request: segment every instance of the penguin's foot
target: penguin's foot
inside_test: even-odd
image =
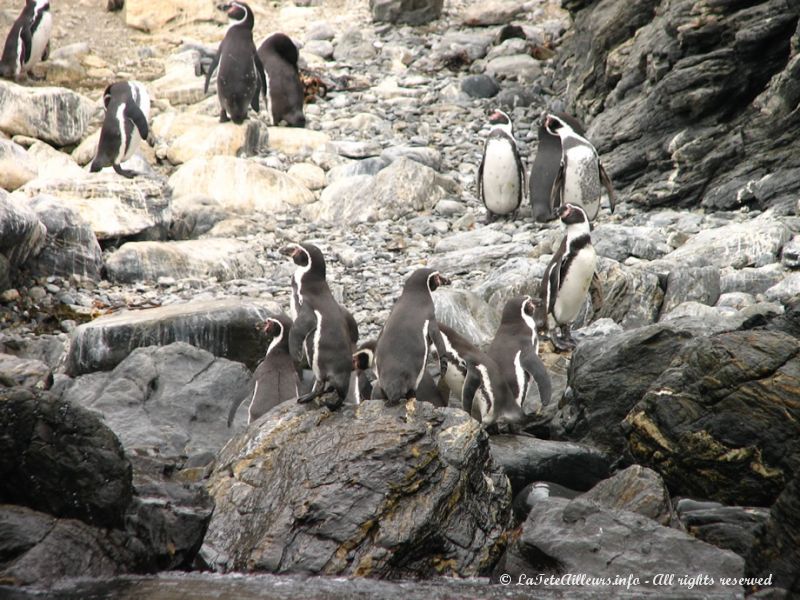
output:
[[[131,170],[127,170],[122,168],[119,164],[113,164],[113,168],[116,173],[126,178],[130,179],[136,177],[137,173]]]
[[[568,326],[562,326],[558,335],[555,334],[550,336],[551,341],[557,352],[566,352],[574,350],[578,344],[576,342],[572,337]]]
[[[488,224],[487,225],[492,223],[497,219],[497,215],[487,209],[487,211],[486,216],[484,220],[484,224]]]
[[[334,411],[340,408],[344,403],[344,398],[337,393],[333,394],[329,394],[323,399],[323,403],[329,410]]]
[[[230,120],[225,110],[223,108],[220,112],[220,123],[225,123],[229,121]]]

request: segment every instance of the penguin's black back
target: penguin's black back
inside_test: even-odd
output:
[[[256,50],[252,37],[252,31],[243,25],[237,25],[229,29],[219,47],[219,65],[217,79],[218,95],[221,103],[234,123],[240,124],[246,119],[248,108],[254,96],[258,93],[260,77],[256,70],[255,61]]]
[[[276,125],[284,120],[289,126],[304,127],[306,122],[303,111],[305,98],[304,86],[300,80],[297,65],[299,54],[296,46],[289,37],[281,33],[276,33],[265,39],[259,47],[258,55],[268,76],[269,90],[273,121]]]

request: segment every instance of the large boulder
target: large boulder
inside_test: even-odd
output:
[[[156,5],[146,0],[126,0],[124,5],[125,11],[125,23],[130,27],[148,32],[152,32],[164,28],[168,24],[172,26],[190,23],[196,21],[213,21],[217,15],[214,0],[165,0]]]
[[[40,139],[57,146],[67,146],[81,142],[88,125],[98,109],[93,101],[67,88],[47,87],[25,87],[6,81],[0,81],[0,131],[10,135],[23,135]]]
[[[638,465],[633,465],[616,473],[611,477],[600,482],[582,496],[582,498],[596,502],[604,506],[638,513],[650,518],[666,526],[672,523],[674,516],[672,504],[668,490],[662,478],[654,470]]]
[[[152,346],[136,349],[111,371],[88,374],[78,377],[67,385],[61,395],[64,399],[102,414],[106,423],[116,434],[128,453],[153,453],[164,456],[191,456],[207,452],[216,453],[230,437],[231,431],[227,425],[227,415],[232,404],[246,395],[251,373],[241,364],[215,357],[211,353],[181,342],[162,347]]]
[[[445,573],[465,577],[485,573],[496,560],[511,516],[509,481],[491,461],[487,440],[478,423],[458,409],[435,409],[430,404],[413,402],[389,409],[382,401],[367,401],[356,407],[348,406],[334,413],[287,402],[273,409],[223,449],[207,485],[217,504],[200,554],[217,570],[365,576],[381,578],[424,577]]]
[[[728,506],[712,501],[698,501],[691,499],[680,499],[676,504],[676,511],[685,530],[695,537],[719,547],[731,550],[747,559],[751,552],[769,517],[769,509],[761,507]]]
[[[44,245],[47,231],[34,212],[25,202],[13,195],[7,196],[0,194],[0,254],[5,256],[11,269],[15,269],[25,262],[29,257],[38,253]]]
[[[60,517],[76,518],[94,525],[119,528],[123,523],[123,516],[133,494],[131,467],[116,436],[95,414],[49,393],[22,388],[0,389],[0,502],[19,504]]]
[[[625,429],[630,451],[637,461],[658,471],[675,494],[711,499],[728,504],[770,505],[800,466],[800,408],[795,401],[800,389],[800,341],[784,333],[760,331],[736,331],[692,340],[680,350],[625,419]]]
[[[99,318],[79,326],[73,332],[65,366],[66,373],[73,376],[100,370],[111,370],[138,347],[170,344],[177,341],[182,341],[220,356],[245,364],[253,370],[263,357],[267,348],[266,340],[259,332],[265,318],[271,314],[280,311],[280,306],[271,302],[246,301],[239,299],[224,298],[217,300],[199,301],[177,304],[144,310],[126,311]]]
[[[369,4],[373,20],[380,22],[402,23],[412,25],[420,25],[436,19],[441,15],[444,0],[370,0]]]
[[[14,190],[37,176],[39,170],[36,160],[27,153],[26,149],[10,140],[0,139],[0,188],[10,191]]]

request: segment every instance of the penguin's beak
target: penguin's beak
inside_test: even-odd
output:
[[[452,281],[448,278],[438,273],[437,274],[436,276],[437,286],[441,286],[450,285]]]
[[[216,7],[218,10],[223,11],[227,13],[229,10],[231,6],[228,2],[217,3]]]
[[[295,245],[289,245],[284,247],[279,250],[280,254],[287,256],[291,258],[294,257],[295,254],[297,250],[297,246]]]

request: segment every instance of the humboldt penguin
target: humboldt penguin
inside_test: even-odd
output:
[[[19,81],[23,75],[28,75],[36,64],[47,59],[49,55],[52,26],[52,19],[49,0],[26,0],[24,8],[12,26],[6,39],[0,63],[0,77]]]
[[[567,121],[555,115],[549,114],[545,118],[545,128],[549,134],[560,138],[562,149],[560,164],[551,192],[551,204],[555,209],[567,203],[583,207],[590,221],[594,221],[599,211],[603,186],[608,194],[610,211],[613,213],[615,205],[615,198],[611,181],[601,163],[596,149],[588,140],[573,129]]]
[[[572,350],[576,345],[570,334],[570,326],[577,316],[586,299],[589,288],[595,275],[596,253],[591,242],[589,218],[583,208],[572,204],[565,204],[559,210],[559,217],[566,226],[566,232],[557,251],[546,268],[540,287],[540,300],[535,309],[535,321],[539,331],[549,331],[551,340],[557,351]],[[557,334],[554,330],[555,326],[560,330]]]
[[[266,38],[258,48],[258,55],[263,65],[267,84],[267,112],[271,119],[273,125],[279,125],[282,121],[291,127],[304,127],[306,121],[304,115],[305,90],[300,78],[298,67],[299,52],[291,39],[283,33],[274,33]]]
[[[291,257],[297,268],[293,277],[293,296],[297,315],[289,333],[289,352],[298,365],[306,360],[314,375],[315,380],[310,392],[297,398],[299,403],[305,403],[329,392],[336,392],[336,398],[325,400],[325,404],[332,410],[338,408],[347,397],[353,365],[354,334],[357,340],[357,326],[354,331],[355,321],[347,318],[347,313],[335,300],[326,281],[326,265],[321,251],[314,244],[290,244],[281,252]]]
[[[524,192],[524,184],[525,174],[509,116],[504,111],[496,110],[489,117],[491,130],[484,146],[483,156],[478,171],[477,179],[479,196],[487,210],[486,223],[494,221],[498,215],[515,215],[521,204]]]
[[[254,15],[249,6],[239,0],[234,0],[228,4],[222,6],[232,21],[222,41],[206,76],[204,91],[207,92],[213,72],[219,66],[217,81],[217,92],[220,103],[220,122],[232,121],[240,125],[247,117],[248,106],[259,112],[259,97],[268,93],[264,69],[253,42]]]
[[[531,378],[536,383],[542,407],[550,403],[552,387],[549,375],[538,354],[538,340],[536,323],[534,318],[535,310],[534,302],[530,296],[525,295],[513,298],[507,302],[502,313],[500,325],[487,352],[496,362],[510,388],[516,404],[524,411],[524,402],[527,395]]]
[[[396,302],[378,338],[375,353],[375,371],[378,379],[373,389],[373,398],[386,400],[389,405],[417,397],[418,389],[425,375],[429,346],[433,343],[440,358],[441,375],[447,374],[446,351],[436,320],[432,294],[438,287],[450,284],[449,280],[435,270],[428,268],[421,268],[414,271],[407,279],[400,297]]]
[[[121,168],[121,164],[132,157],[138,149],[142,138],[152,144],[148,123],[150,107],[150,100],[146,89],[142,83],[135,81],[123,81],[108,85],[103,94],[103,100],[106,111],[95,156],[90,166],[90,172],[96,172],[111,165],[115,172],[127,178],[131,178],[138,174],[133,171]]]

